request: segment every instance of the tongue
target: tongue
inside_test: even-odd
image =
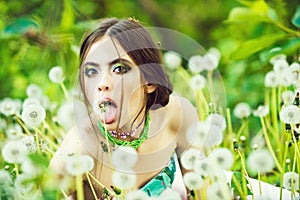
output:
[[[108,124],[109,124],[115,121],[117,110],[117,108],[115,106],[111,105],[110,106],[106,106],[105,111],[104,113],[100,115],[100,120],[105,123]]]

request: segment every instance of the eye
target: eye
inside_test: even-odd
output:
[[[87,77],[93,77],[97,75],[98,73],[98,69],[92,66],[86,66],[85,71],[84,72]]]
[[[128,72],[130,69],[131,71],[131,67],[122,63],[117,63],[113,65],[112,65],[111,69],[113,73],[120,74],[124,74]]]

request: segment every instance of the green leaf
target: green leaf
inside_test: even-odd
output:
[[[235,195],[240,196],[244,196],[245,191],[243,191],[243,185],[245,180],[247,185],[248,183],[248,181],[243,176],[241,172],[237,172],[235,171],[232,176],[231,183],[231,188],[232,188]],[[250,195],[254,194],[249,190],[249,189],[247,186],[247,193],[245,194]]]
[[[298,6],[296,11],[293,16],[291,21],[294,26],[298,28],[300,28],[300,6]]]
[[[49,161],[50,161],[48,157],[36,154],[29,154],[29,157],[33,162],[34,163],[39,166],[42,167],[48,167],[49,163]]]
[[[64,9],[62,15],[61,23],[61,27],[63,30],[67,30],[71,29],[74,24],[75,19],[74,15],[74,11],[72,5],[72,1],[68,0],[64,0]]]
[[[40,27],[34,20],[26,18],[19,18],[14,21],[6,26],[3,32],[3,36],[21,35],[27,32],[28,30],[33,29],[37,30],[41,28]]]
[[[253,54],[258,52],[268,47],[276,42],[286,38],[288,36],[285,34],[279,33],[281,34],[273,34],[265,35],[261,37],[251,40],[248,41],[244,43],[239,47],[232,53],[231,58],[234,60],[243,59],[252,55]]]
[[[252,9],[244,7],[236,7],[232,9],[231,10],[228,17],[228,19],[224,22],[227,23],[250,23],[248,22],[254,23],[265,22],[269,22],[269,21],[266,15],[263,15],[259,13],[252,10]]]

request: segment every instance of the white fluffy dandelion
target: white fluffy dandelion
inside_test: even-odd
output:
[[[35,98],[39,99],[42,95],[43,94],[42,90],[38,85],[34,84],[31,84],[27,86],[26,91],[27,96],[31,98]]]
[[[300,64],[295,62],[291,64],[289,68],[290,72],[290,76],[291,74],[290,78],[292,83],[294,83],[298,81],[299,81],[300,77]]]
[[[213,149],[209,154],[209,159],[213,162],[219,167],[223,169],[229,169],[232,165],[234,161],[234,157],[232,153],[229,149],[225,148],[215,148],[217,149]]]
[[[31,177],[26,174],[20,174],[20,175],[16,177],[14,185],[15,189],[21,194],[25,194],[25,195],[29,194],[33,190],[35,186],[34,182]]]
[[[2,118],[0,118],[0,130],[5,130],[7,126],[6,120]]]
[[[223,140],[223,134],[222,129],[214,124],[210,124],[209,127],[207,134],[204,141],[203,146],[204,147],[207,149],[208,149],[214,146],[221,144]]]
[[[72,101],[74,102],[66,102],[62,104],[58,110],[57,115],[57,120],[59,124],[61,124],[66,131],[70,130],[74,125],[74,117],[75,113],[73,112],[75,111],[75,103],[78,101],[76,100]],[[78,104],[77,103],[76,106],[79,105],[76,108],[76,109],[80,109],[81,108],[80,106],[82,105]]]
[[[132,172],[126,171],[128,172],[124,172],[116,171],[116,169],[113,173],[112,177],[112,181],[115,186],[123,190],[129,189],[134,187],[136,183],[136,179],[137,179],[136,175]]]
[[[206,193],[207,197],[207,199],[220,200],[228,199],[228,197],[231,197],[230,194],[228,186],[225,184],[224,184],[217,182],[213,182],[208,188]]]
[[[203,62],[203,68],[206,70],[211,71],[217,68],[218,64],[219,64],[219,60],[215,55],[210,53],[206,53],[202,58]]]
[[[199,74],[197,74],[193,76],[190,80],[190,86],[191,88],[196,90],[200,90],[204,88],[206,84],[206,80],[205,77]]]
[[[90,156],[86,155],[75,155],[70,157],[69,157],[66,162],[66,170],[71,176],[81,175],[93,169],[94,167],[94,161]]]
[[[46,115],[46,112],[44,108],[40,105],[29,105],[29,106],[23,109],[22,114],[22,119],[26,125],[27,126],[30,128],[34,128],[39,126],[45,119]]]
[[[0,169],[0,185],[3,186],[8,186],[12,184],[12,179],[8,171],[2,169],[1,171]]]
[[[200,175],[205,177],[215,174],[216,170],[218,170],[217,166],[214,166],[214,165],[208,157],[207,157],[203,159],[197,159],[194,164],[194,170],[197,174],[201,174]]]
[[[250,107],[247,103],[241,102],[242,103],[238,103],[235,107],[233,111],[235,117],[239,118],[240,119],[246,118],[250,116],[251,112],[251,108]]]
[[[169,51],[163,54],[163,59],[166,65],[171,69],[175,69],[179,67],[181,65],[182,59],[179,54],[173,51]]]
[[[22,106],[23,110],[24,109],[30,105],[41,105],[40,101],[39,100],[39,99],[31,97],[32,98],[26,98],[23,103]]]
[[[147,193],[141,190],[133,190],[135,191],[131,191],[127,193],[124,200],[150,200],[150,198],[147,194]]]
[[[35,141],[33,136],[25,135],[25,137],[24,135],[20,141],[26,146],[28,152],[36,152],[37,150],[37,145]]]
[[[41,175],[42,171],[42,169],[34,163],[33,162],[33,161],[29,159],[25,159],[22,163],[22,170],[24,174],[25,172],[28,176],[33,177],[33,178],[38,176]]]
[[[3,146],[2,151],[2,155],[4,160],[9,163],[21,163],[26,159],[27,155],[28,152],[26,147],[22,142],[18,141],[9,141]]]
[[[293,104],[293,103],[295,96],[294,92],[289,90],[282,92],[281,97],[284,105],[289,105]]]
[[[265,80],[264,83],[266,87],[276,87],[278,86],[280,81],[280,77],[273,71],[269,71],[265,76]]]
[[[269,106],[267,105],[261,105],[259,106],[258,106],[256,110],[253,111],[253,115],[257,117],[264,117],[268,115],[269,111]]]
[[[14,114],[17,113],[18,107],[16,103],[13,99],[6,97],[8,98],[4,98],[0,103],[0,113],[4,114],[5,116],[9,116]]]
[[[299,188],[299,175],[297,173],[293,172],[287,172],[284,174],[283,181],[283,187],[290,190],[298,190]]]
[[[115,169],[123,170],[127,170],[133,168],[136,163],[138,159],[138,156],[136,151],[133,147],[125,146],[119,146],[116,150],[112,152],[112,163]]]
[[[250,152],[247,159],[247,165],[252,173],[257,173],[259,170],[261,174],[263,174],[272,171],[272,170],[275,166],[275,163],[273,158],[269,150],[265,149],[257,149],[257,150]]]
[[[188,170],[189,170],[193,169],[195,164],[196,160],[201,159],[201,151],[198,149],[190,148],[186,150],[185,150],[182,154],[180,158],[181,163],[184,168]]]
[[[219,51],[220,50],[215,47],[212,47],[208,49],[208,53],[211,55],[214,55],[219,61],[221,58],[221,52]]]
[[[192,172],[188,172],[186,173],[185,173],[183,177],[184,183],[189,190],[198,190],[203,186],[204,182],[202,178],[198,173]]]
[[[288,105],[284,107],[283,107],[281,111],[280,112],[280,120],[285,123],[290,124],[296,124],[300,123],[300,108],[298,106],[294,105]]]
[[[18,124],[10,124],[7,128],[5,132],[7,137],[10,139],[19,139],[21,138],[23,134],[21,126]]]
[[[64,73],[62,67],[59,66],[55,66],[51,68],[48,75],[50,80],[54,83],[59,83],[63,82],[65,78]]]
[[[280,76],[283,72],[284,70],[285,72],[285,68],[286,70],[289,66],[288,62],[284,59],[280,59],[274,62],[276,63],[273,64],[273,68],[274,72]]]
[[[276,55],[272,57],[271,57],[269,61],[270,61],[270,63],[274,65],[278,60],[286,60],[286,55],[284,54],[278,54]]]
[[[161,198],[159,199],[166,200],[181,200],[181,198],[180,194],[176,191],[172,189],[168,188],[164,190],[159,197]]]
[[[203,62],[202,56],[199,55],[195,55],[191,57],[190,58],[188,62],[188,67],[190,71],[196,74],[197,73],[201,72],[203,69],[202,61]]]
[[[211,124],[213,124],[221,129],[222,131],[225,130],[226,126],[226,122],[225,118],[221,115],[216,113],[213,113],[209,115],[206,119],[206,123]]]

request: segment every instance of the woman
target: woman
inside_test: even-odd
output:
[[[190,125],[198,122],[198,116],[192,104],[184,98],[172,94],[173,89],[169,79],[162,68],[160,51],[145,28],[136,21],[131,19],[127,20],[111,18],[102,21],[97,28],[84,39],[80,52],[80,83],[86,104],[91,111],[88,118],[72,129],[67,135],[52,160],[50,166],[59,173],[64,174],[66,157],[71,154],[88,154],[94,157],[95,165],[92,175],[108,188],[112,185],[112,174],[114,169],[110,164],[110,152],[114,150],[116,146],[121,145],[130,146],[136,149],[138,153],[138,160],[134,167],[137,177],[135,188],[144,190],[150,196],[159,196],[168,186],[178,191],[183,199],[187,199],[187,193],[182,179],[182,175],[176,154],[180,155],[188,146],[185,136],[185,132]],[[85,193],[86,199],[93,199],[87,183]],[[103,192],[103,188],[95,186],[98,198]],[[166,177],[162,181],[161,177]],[[109,145],[107,142],[109,136]]]

